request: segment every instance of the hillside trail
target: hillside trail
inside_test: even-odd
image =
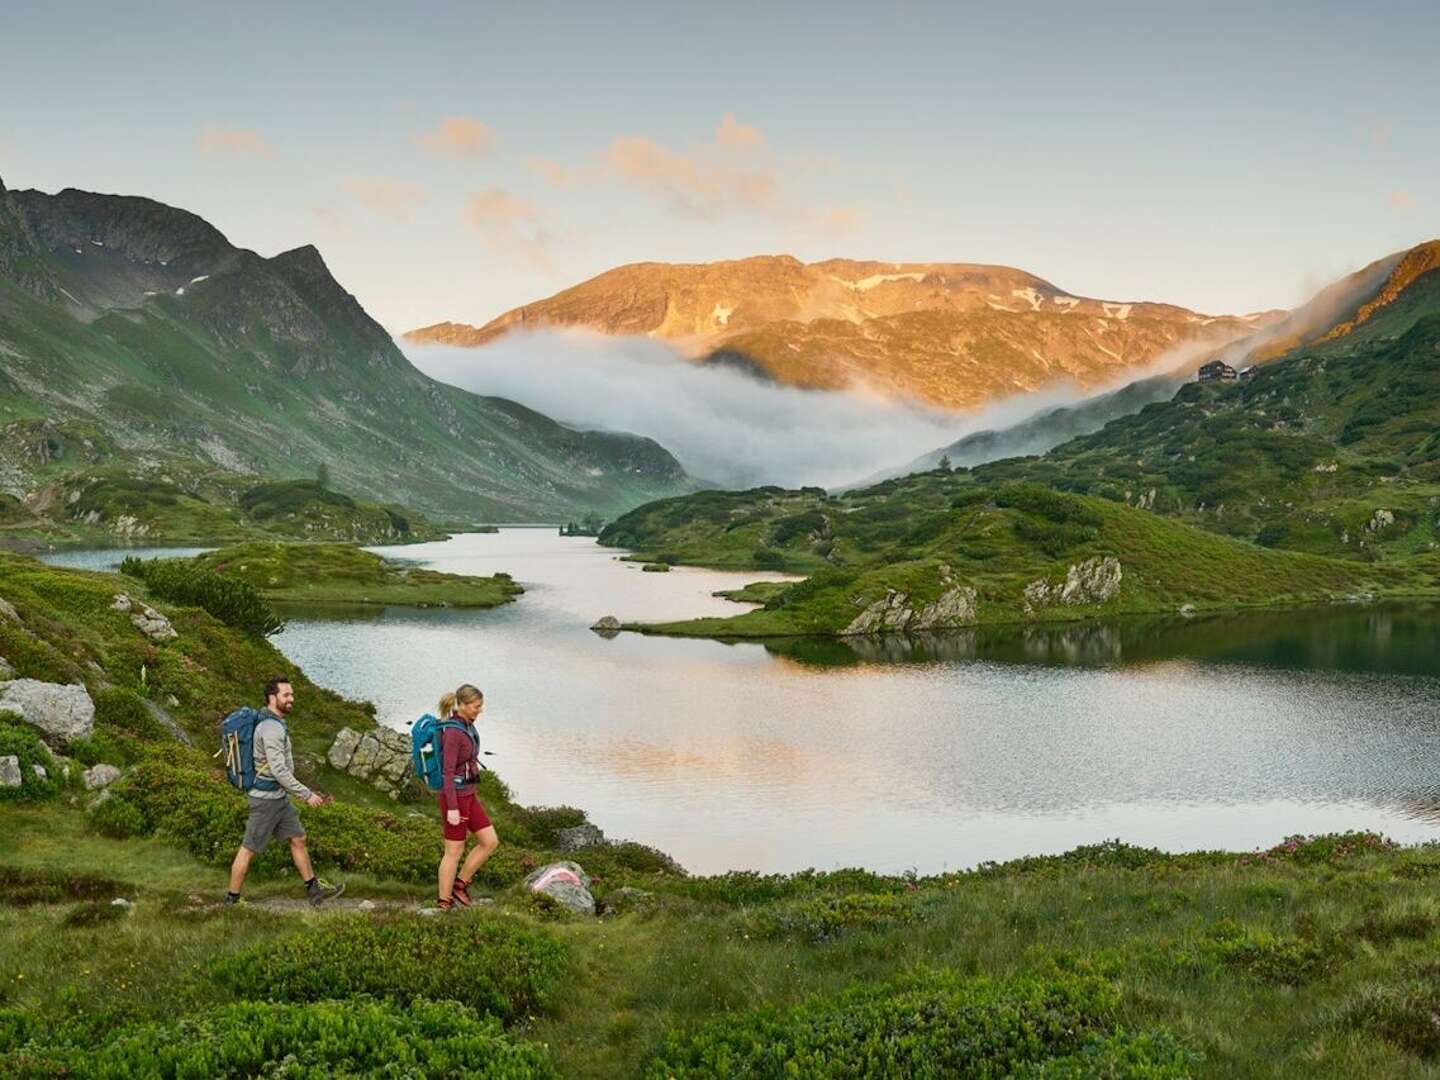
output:
[[[289,916],[334,912],[380,914],[403,912],[425,915],[439,914],[439,909],[431,903],[405,899],[385,898],[368,898],[361,895],[352,896],[348,893],[318,906],[312,904],[304,896],[281,896],[246,899],[240,911],[260,911]],[[190,894],[185,910],[192,912],[208,912],[225,908],[224,902]],[[489,907],[495,903],[494,898],[477,896],[473,898],[474,908]]]

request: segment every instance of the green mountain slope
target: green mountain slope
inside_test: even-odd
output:
[[[197,216],[144,199],[83,193],[7,192],[0,189],[0,490],[31,495],[76,472],[110,466],[147,476],[198,464],[226,474],[293,477],[327,464],[338,488],[385,502],[399,502],[450,520],[548,518],[594,509],[608,514],[687,487],[688,481],[675,459],[653,441],[629,435],[576,431],[508,400],[475,395],[427,378],[411,366],[388,335],[332,277],[317,250],[305,246],[269,259],[237,248]]]

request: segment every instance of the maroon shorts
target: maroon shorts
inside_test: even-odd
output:
[[[485,828],[490,827],[492,823],[482,802],[471,792],[457,792],[457,805],[460,815],[460,825],[449,825],[448,813],[443,792],[437,796],[441,813],[441,820],[445,840],[462,841],[466,839],[467,833],[477,833]]]

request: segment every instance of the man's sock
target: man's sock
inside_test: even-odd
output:
[[[318,876],[308,879],[305,883],[305,885],[307,892],[315,892],[318,888]]]
[[[227,902],[232,904],[238,901],[240,897],[240,893],[227,891]]]

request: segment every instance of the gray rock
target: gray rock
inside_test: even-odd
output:
[[[361,739],[355,750],[347,770],[353,775],[368,779],[383,748],[373,733],[366,733]]]
[[[18,624],[22,621],[17,611],[11,603],[0,596],[0,618]]]
[[[83,775],[83,782],[86,790],[94,790],[106,787],[119,778],[122,770],[113,765],[105,763],[100,763],[85,771]]]
[[[589,628],[603,637],[614,637],[620,633],[622,625],[618,618],[608,615],[601,618]]]
[[[0,684],[0,711],[10,710],[17,713],[28,723],[39,729],[49,743],[62,746],[73,739],[89,737],[94,731],[94,704],[84,686],[79,684],[61,685],[30,679],[19,679]]]
[[[90,800],[87,806],[87,810],[92,811],[112,799],[113,793],[112,788],[106,787],[101,790],[98,796]]]
[[[964,627],[975,624],[977,613],[977,592],[974,588],[957,584],[951,586],[936,600],[922,608],[910,622],[908,629],[921,631]]]
[[[423,907],[418,909],[416,913],[421,917],[430,918],[436,917],[442,914],[442,909],[435,907]]]
[[[118,593],[114,597],[111,608],[116,611],[127,614],[131,613],[133,606],[133,602],[129,595],[124,593]]]
[[[188,733],[174,719],[164,707],[148,699],[142,700],[148,712],[178,740],[186,745],[193,745],[193,741]],[[178,705],[178,701],[172,696],[166,699]]]
[[[131,901],[122,897],[117,897],[111,900],[111,906],[123,908],[128,908],[132,906]]]
[[[864,635],[905,630],[914,614],[910,607],[908,594],[888,588],[886,596],[871,603],[841,631],[841,635]]]
[[[590,822],[572,827],[564,828],[557,831],[555,841],[556,849],[563,852],[579,851],[602,846],[607,843],[602,830]]]
[[[1189,618],[1194,617],[1197,610],[1194,604],[1186,603],[1179,608],[1178,612],[1182,617]]]
[[[1029,614],[1042,607],[1060,603],[1069,606],[1105,603],[1118,595],[1123,577],[1123,567],[1115,556],[1097,556],[1069,567],[1064,581],[1053,584],[1042,578],[1028,583],[1023,590],[1024,610]]]
[[[131,614],[131,622],[152,641],[161,642],[172,640],[179,637],[167,617],[148,606],[143,606],[141,612]]]
[[[0,788],[17,788],[22,785],[23,779],[18,755],[0,755]]]
[[[596,912],[595,900],[590,890],[590,878],[578,864],[570,861],[559,861],[542,867],[531,873],[525,880],[526,885],[532,892],[544,895],[575,913],[593,916]]]
[[[45,783],[48,779],[48,771],[44,766],[38,763],[32,763],[32,771],[36,777],[41,783]]]
[[[357,910],[369,912],[375,910],[377,906],[374,901],[367,899],[360,901],[357,905]]]
[[[331,766],[339,770],[345,770],[349,766],[362,737],[359,733],[347,727],[342,729],[337,735],[327,754],[327,758]]]
[[[1377,509],[1372,518],[1366,525],[1367,531],[1375,533],[1394,525],[1396,519],[1394,513],[1387,509]]]

